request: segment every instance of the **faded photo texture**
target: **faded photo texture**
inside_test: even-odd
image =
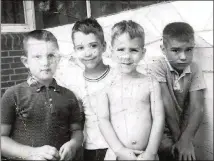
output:
[[[35,0],[34,4],[35,18],[35,25],[36,29],[45,29],[52,32],[58,40],[61,59],[56,72],[55,77],[59,84],[63,86],[72,86],[72,82],[77,82],[82,75],[84,68],[82,64],[76,58],[72,45],[71,32],[74,22],[90,15],[98,20],[98,21],[103,28],[107,45],[107,50],[103,55],[104,63],[109,65],[115,68],[115,63],[112,58],[110,45],[111,35],[111,29],[114,24],[122,20],[132,20],[140,24],[144,28],[145,34],[145,43],[146,53],[144,58],[139,64],[137,68],[138,72],[146,73],[146,68],[148,64],[152,63],[158,58],[163,56],[160,47],[162,40],[162,33],[163,29],[168,23],[176,21],[187,22],[192,26],[195,32],[196,47],[194,57],[194,59],[202,69],[207,88],[205,94],[205,108],[203,120],[196,134],[194,142],[195,144],[196,157],[201,160],[213,160],[213,1],[147,1],[143,3],[143,1],[90,1],[90,10],[85,1],[56,1],[50,5],[50,1],[45,1]],[[22,40],[24,36],[24,32],[17,32],[13,33],[5,32],[1,32],[1,94],[3,94],[8,87],[18,84],[26,80],[28,73],[27,69],[21,63],[20,58],[23,54]],[[19,24],[25,22],[25,14],[24,16],[22,1],[17,1],[15,6],[7,0],[2,0],[1,7],[1,24]]]

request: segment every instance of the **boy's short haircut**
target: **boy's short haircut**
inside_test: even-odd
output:
[[[175,39],[182,42],[189,42],[190,40],[194,40],[194,31],[192,27],[187,23],[183,22],[172,22],[165,26],[164,30],[163,31],[163,44],[166,45],[170,38],[171,39]]]
[[[131,20],[125,21],[127,20],[122,20],[124,21],[121,21],[117,23],[112,27],[111,44],[112,45],[113,45],[116,38],[121,35],[125,33],[128,33],[131,39],[137,38],[137,37],[142,39],[143,41],[142,47],[144,47],[145,39],[145,35],[143,27],[139,24]]]
[[[92,33],[97,36],[97,37],[103,45],[104,41],[105,42],[103,29],[102,28],[100,24],[98,23],[96,19],[92,18],[85,18],[87,19],[80,20],[75,22],[75,23],[72,29],[72,40],[74,40],[74,33],[79,32],[83,32],[84,34],[88,34]]]
[[[44,30],[36,30],[32,31],[26,34],[23,40],[23,46],[25,54],[27,55],[27,42],[29,39],[33,39],[40,40],[48,42],[52,42],[57,46],[55,47],[59,48],[58,42],[56,38],[50,31]]]

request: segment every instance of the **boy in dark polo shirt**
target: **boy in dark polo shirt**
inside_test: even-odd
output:
[[[59,58],[58,44],[57,40],[51,32],[44,30],[36,30],[27,34],[23,42],[26,55],[21,57],[23,64],[28,68],[31,75],[30,76],[27,81],[9,88],[2,97],[1,106],[1,150],[2,156],[11,159],[43,160],[71,160],[75,157],[76,151],[82,144],[83,137],[81,125],[82,117],[81,119],[80,110],[75,95],[70,91],[58,85],[53,78]]]
[[[183,22],[174,22],[169,24],[164,28],[163,33],[163,44],[161,48],[165,58],[154,61],[151,66],[151,74],[160,82],[165,109],[166,115],[166,127],[161,144],[159,150],[159,154],[160,160],[171,160],[175,159],[184,160],[194,160],[196,159],[193,142],[195,134],[199,127],[201,121],[203,117],[204,99],[204,90],[206,87],[202,72],[196,63],[192,61],[193,57],[195,42],[194,35],[194,31],[192,27],[188,24]]]

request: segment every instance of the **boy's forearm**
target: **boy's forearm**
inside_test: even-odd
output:
[[[171,130],[173,137],[174,141],[178,141],[177,140],[180,136],[181,130],[180,132],[180,128],[178,122],[176,118],[177,117],[176,115],[175,106],[170,94],[167,86],[166,83],[160,83],[161,88],[161,92],[163,100],[164,108],[165,112],[166,122],[169,127],[170,131]]]
[[[118,138],[112,126],[112,125],[108,119],[103,118],[99,118],[99,126],[100,130],[104,137],[106,141],[114,152],[116,152],[122,148],[123,146],[123,145]]]
[[[1,150],[2,156],[13,159],[19,159],[24,160],[29,158],[32,153],[32,152],[34,148],[29,146],[23,145],[16,142],[9,137],[7,136],[1,136]]]
[[[197,91],[193,92],[190,93],[190,100],[191,100],[188,112],[190,112],[186,115],[188,115],[187,122],[188,123],[184,124],[184,127],[182,127],[182,131],[181,138],[193,139],[198,129],[203,118],[204,108],[205,103],[204,100],[204,92],[202,89],[201,91]]]
[[[203,117],[203,108],[201,107],[196,107],[198,108],[194,108],[190,115],[189,114],[188,122],[185,129],[181,135],[181,138],[185,138],[190,140],[194,140],[193,139],[200,125],[201,121]]]
[[[164,105],[166,120],[166,122],[171,132],[172,132],[173,140],[176,142],[180,136],[181,133],[180,128],[178,122],[176,118],[177,117],[175,111],[172,109],[175,109],[175,106],[171,98],[169,97],[164,99],[163,100]]]
[[[71,140],[69,141],[72,145],[72,147],[75,146],[76,148],[77,149],[81,147],[83,142],[83,134],[82,130],[77,130],[73,131],[71,138]]]
[[[169,128],[172,133],[173,139],[175,143],[179,138],[181,134],[181,133],[178,123],[175,119],[176,118],[172,118],[168,117],[166,119],[166,124],[167,124]]]
[[[165,121],[164,120],[164,115],[159,115],[154,117],[151,131],[149,141],[147,146],[146,151],[147,152],[151,154],[157,154],[158,149],[161,141],[164,128]]]

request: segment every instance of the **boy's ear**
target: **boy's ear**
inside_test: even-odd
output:
[[[145,49],[144,47],[142,52],[145,56],[146,51],[146,47]]]
[[[107,51],[106,50],[106,42],[104,40],[103,45],[103,52]]]
[[[29,67],[27,60],[27,57],[25,56],[21,56],[21,58],[20,58],[22,63],[23,63],[26,68],[30,68]]]
[[[74,45],[73,46],[73,51],[76,51],[76,49]]]
[[[160,45],[161,50],[164,55],[165,55],[166,51],[164,45],[162,45],[164,44]]]
[[[143,48],[142,53],[142,55],[140,59],[141,60],[145,57],[146,49],[147,48]]]

